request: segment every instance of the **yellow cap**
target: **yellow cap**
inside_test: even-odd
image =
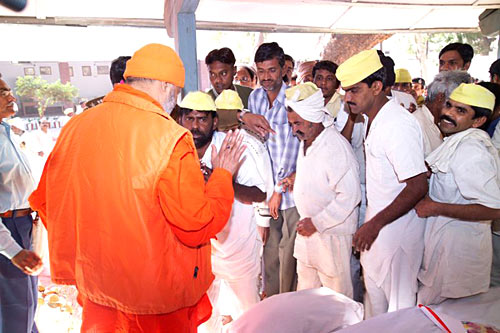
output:
[[[183,99],[179,105],[182,109],[183,108],[200,111],[216,111],[216,107],[214,101],[210,95],[204,92],[198,91],[193,92],[189,92]]]
[[[410,74],[408,70],[402,68],[400,69],[396,69],[395,72],[395,83],[412,83],[412,79]]]
[[[298,97],[297,101],[301,101],[311,96],[319,90],[319,89],[314,83],[310,82],[306,82],[289,88],[285,90],[286,100],[290,100],[295,97],[296,92],[299,91],[300,93]]]
[[[383,67],[378,54],[376,50],[365,50],[355,55],[348,59],[339,66],[336,72],[336,77],[341,83],[342,87],[348,87],[358,83]]]
[[[220,95],[216,98],[215,103],[217,109],[224,110],[242,110],[244,106],[241,99],[236,91],[228,89],[222,91]]]
[[[494,106],[495,102],[495,95],[487,89],[481,86],[475,84],[471,84],[461,83],[451,94],[449,99],[471,106],[481,107],[493,111]]]

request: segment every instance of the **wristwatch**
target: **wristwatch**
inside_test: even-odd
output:
[[[237,113],[237,120],[241,123],[243,124],[244,123],[243,118],[244,114],[248,113],[248,110],[242,109],[241,111]]]
[[[277,185],[277,183],[274,187],[274,192],[278,193],[282,193],[283,191],[283,185]]]

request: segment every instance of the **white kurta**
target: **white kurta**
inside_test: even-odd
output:
[[[490,221],[473,222],[460,220],[443,216],[436,216],[427,218],[425,237],[425,247],[424,258],[419,278],[423,285],[419,293],[419,301],[426,303],[432,303],[443,298],[456,298],[468,296],[487,291],[489,286],[492,257],[492,247]],[[489,141],[487,134],[479,130],[474,130],[461,138],[458,144],[454,146],[451,156],[445,156],[450,160],[446,170],[434,172],[431,177],[429,195],[434,201],[462,205],[469,204],[478,204],[492,208],[500,209],[500,178],[498,156],[494,156],[482,141],[470,134],[484,134],[484,140]],[[458,133],[446,139],[442,147],[446,147],[450,140]]]
[[[242,277],[257,276],[260,270],[259,257],[259,250],[261,246],[256,229],[256,223],[254,213],[254,209],[252,205],[244,204],[235,199],[230,218],[223,230],[217,234],[217,239],[212,239],[212,267],[214,274],[225,279],[237,279]],[[258,143],[261,144],[257,140],[249,135],[245,135],[243,144],[247,145],[247,148],[243,155],[244,160],[236,176],[235,181],[239,184],[247,186],[255,186],[264,192],[266,191],[265,180],[261,177],[262,172],[259,172],[262,163],[255,160],[256,156],[248,146]],[[222,142],[227,134],[215,131],[210,145],[214,144],[218,152],[220,150]],[[209,147],[201,160],[207,167],[212,168],[211,161],[211,148]]]
[[[357,228],[358,208],[361,197],[357,162],[349,142],[332,126],[324,129],[304,154],[304,143],[301,142],[297,163],[297,169],[294,190],[294,199],[301,218],[310,217],[317,231],[307,238],[298,234],[295,243],[294,256],[301,262],[331,277],[340,277],[350,281],[349,259],[351,254],[351,238]],[[301,278],[299,274],[299,284]]]
[[[434,122],[434,118],[431,112],[425,105],[420,105],[412,114],[418,121],[423,134],[424,152],[425,158],[442,143],[441,133],[438,127]]]
[[[391,204],[406,186],[405,180],[427,171],[424,161],[422,134],[418,122],[407,110],[391,100],[384,105],[372,122],[365,141],[366,166],[367,207],[365,224],[377,214]],[[417,274],[420,266],[423,253],[423,237],[425,222],[417,216],[413,209],[405,215],[385,226],[381,231],[369,250],[361,252],[361,263],[364,269],[364,274],[370,277],[380,289],[384,281],[396,267],[391,267],[393,258],[398,251],[402,251],[408,259],[403,265],[411,271],[409,284],[416,293],[417,285]]]
[[[492,141],[495,147],[500,151],[500,122],[498,122],[496,126],[493,134]]]

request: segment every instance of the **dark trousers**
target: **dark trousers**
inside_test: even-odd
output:
[[[23,273],[19,268],[15,267],[7,257],[0,255],[0,333],[37,333],[38,331],[34,320],[37,302],[38,293],[37,289],[38,279],[36,276],[30,276]],[[32,250],[32,233],[33,221],[30,215],[22,217],[2,218],[3,223],[11,233],[11,235],[22,248]]]
[[[263,252],[264,264],[265,291],[268,297],[277,294],[296,290],[297,283],[296,260],[293,256],[296,233],[296,225],[299,220],[299,215],[296,208],[294,207],[287,209],[278,211],[278,220],[271,219],[269,236]]]

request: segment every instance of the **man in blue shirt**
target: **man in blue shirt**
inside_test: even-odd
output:
[[[30,276],[35,273],[42,267],[42,262],[39,256],[31,251],[33,221],[29,207],[28,198],[35,186],[33,177],[26,159],[12,140],[10,126],[3,120],[15,114],[14,105],[16,100],[7,84],[0,79],[0,236],[0,277],[0,332],[10,332],[29,333],[38,332],[34,320],[37,301],[37,276]]]
[[[251,93],[249,99],[249,108],[252,113],[239,113],[238,118],[251,129],[266,138],[266,144],[270,153],[274,180],[275,190],[268,203],[270,213],[273,218],[268,229],[261,231],[264,243],[264,270],[265,292],[268,297],[278,293],[296,290],[296,261],[293,254],[296,232],[296,227],[299,217],[291,192],[282,186],[287,177],[294,176],[299,146],[299,140],[293,136],[292,130],[288,123],[285,101],[285,91],[287,87],[283,80],[283,67],[285,63],[285,58],[283,50],[276,42],[262,44],[256,52],[254,60],[257,68],[257,74],[261,87]]]

